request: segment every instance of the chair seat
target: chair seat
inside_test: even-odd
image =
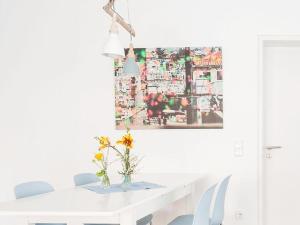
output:
[[[150,224],[153,218],[153,215],[151,214],[149,215],[148,215],[142,218],[137,221],[137,225],[145,225]]]
[[[172,221],[167,225],[192,225],[193,223],[194,215],[190,214],[186,215],[182,215],[177,217]]]
[[[153,215],[151,214],[149,215],[148,215],[142,218],[137,221],[137,225],[145,225],[150,224],[151,220],[152,222]],[[118,224],[84,224],[87,225],[120,225]]]
[[[176,218],[167,225],[211,225],[210,219],[210,215],[209,215],[211,203],[215,189],[216,185],[214,185],[205,191],[200,200],[197,204],[195,211],[195,215],[191,214],[182,215]]]

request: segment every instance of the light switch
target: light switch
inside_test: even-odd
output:
[[[234,156],[237,157],[243,157],[244,155],[244,142],[242,140],[238,140],[234,142]]]

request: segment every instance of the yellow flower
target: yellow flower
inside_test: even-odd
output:
[[[103,155],[100,151],[99,153],[95,154],[95,159],[98,159],[96,160],[101,161],[103,159]]]
[[[104,149],[110,146],[110,142],[109,138],[105,136],[101,136],[99,139],[100,146],[99,149],[100,150]]]
[[[126,148],[131,149],[133,148],[133,138],[130,133],[128,133],[121,138],[123,139],[118,140],[117,143],[118,144],[124,145]]]

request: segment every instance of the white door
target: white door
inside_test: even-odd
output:
[[[264,118],[264,135],[265,155],[263,172],[264,170],[264,207],[264,225],[296,225],[300,224],[300,44],[295,42],[290,44],[284,43],[264,47],[264,69],[263,73],[264,85],[263,89],[264,95],[264,102],[263,106]]]

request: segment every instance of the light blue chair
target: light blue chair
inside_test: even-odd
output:
[[[17,199],[28,197],[41,194],[52,192],[54,191],[54,188],[49,184],[45,182],[41,181],[33,181],[31,182],[23,183],[16,186],[15,186],[14,190],[16,198]]]
[[[41,181],[33,181],[31,182],[23,183],[16,186],[15,186],[14,190],[16,198],[17,199],[19,199],[37,195],[48,193],[54,191],[54,188],[49,184],[45,182]],[[50,223],[39,223],[34,225],[67,225],[65,224],[60,224],[54,223],[56,224]]]
[[[223,221],[224,217],[225,199],[227,189],[231,175],[230,175],[226,177],[219,183],[219,187],[217,192],[215,198],[212,215],[210,223],[210,225],[221,225]]]
[[[75,186],[79,186],[88,184],[93,183],[99,182],[100,181],[98,177],[95,174],[91,173],[83,173],[75,175],[73,179],[74,181]],[[145,225],[149,224],[152,225],[152,221],[153,215],[151,214],[142,218],[137,221],[137,225]],[[84,224],[87,225],[98,225],[96,224]],[[107,224],[97,224],[100,225],[109,225]],[[116,225],[120,225],[118,224],[113,224]]]
[[[82,174],[78,174],[73,177],[74,182],[75,186],[79,186],[98,182],[101,180],[94,174],[92,173],[80,173]]]
[[[210,220],[209,216],[210,212],[210,208],[212,200],[212,199],[216,185],[214,185],[208,189],[202,196],[202,197],[198,203],[198,204],[195,211],[195,215],[183,215],[176,218],[171,222],[167,225],[209,225]]]

